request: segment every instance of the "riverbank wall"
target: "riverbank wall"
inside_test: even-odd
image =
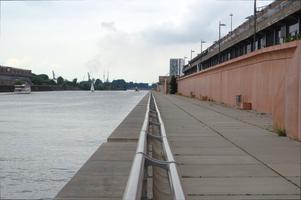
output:
[[[185,96],[189,96],[205,100],[207,99],[233,106],[237,106],[237,96],[241,96],[241,103],[247,105],[258,112],[271,113],[273,118],[275,130],[281,131],[285,131],[288,136],[292,138],[301,140],[301,40],[265,48],[234,59],[210,68],[178,79],[178,92]]]

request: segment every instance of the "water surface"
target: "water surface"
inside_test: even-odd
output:
[[[93,93],[84,91],[66,91],[62,92],[37,92],[27,95],[0,94],[0,186],[1,198],[18,199],[41,199],[53,198],[57,193],[70,179],[82,165],[106,139],[110,134],[142,98],[147,93],[142,91],[138,92],[130,91],[102,91]]]

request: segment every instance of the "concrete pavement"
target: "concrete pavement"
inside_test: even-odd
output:
[[[164,95],[157,93],[155,95],[165,126],[170,144],[181,173],[184,187],[189,199],[213,199],[217,200],[234,199],[300,199],[300,143],[285,137],[280,137],[271,132],[272,122],[268,115],[260,114],[253,112],[239,110],[208,102],[202,102],[197,100],[179,96],[171,95]]]

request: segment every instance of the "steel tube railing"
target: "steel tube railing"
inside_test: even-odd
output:
[[[172,198],[174,200],[185,200],[185,194],[182,187],[181,180],[177,168],[176,163],[167,139],[165,128],[160,112],[158,108],[157,103],[152,93],[151,93],[148,100],[146,112],[142,128],[140,132],[138,143],[135,156],[133,162],[128,180],[125,191],[123,195],[123,200],[141,200],[142,195],[143,181],[144,177],[146,160],[144,159],[149,159],[146,153],[147,151],[147,135],[149,120],[149,115],[150,109],[151,99],[153,99],[154,105],[157,115],[160,127],[161,136],[163,149],[165,154],[166,160],[164,161],[156,161],[161,162],[166,165],[165,169],[166,168],[168,172],[168,176]]]
[[[156,109],[159,122],[161,125],[161,134],[163,141],[163,145],[166,156],[168,162],[170,162],[168,171],[170,184],[173,197],[174,200],[182,200],[186,199],[185,196],[185,194],[182,186],[181,181],[177,168],[176,163],[174,158],[170,147],[167,138],[165,128],[160,112],[157,105],[156,99],[153,96],[155,107]]]
[[[150,101],[151,95],[149,95],[146,112],[143,124],[140,133],[137,147],[136,152],[131,169],[127,184],[123,197],[123,200],[139,200],[141,199],[142,191],[142,184],[144,176],[145,158],[143,154],[140,153],[142,152],[146,153],[147,143],[146,139],[147,140],[146,136],[148,125],[149,117]]]

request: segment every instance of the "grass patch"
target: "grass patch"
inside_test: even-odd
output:
[[[276,132],[278,135],[278,136],[282,137],[286,137],[287,136],[286,131],[284,128],[276,128]]]

